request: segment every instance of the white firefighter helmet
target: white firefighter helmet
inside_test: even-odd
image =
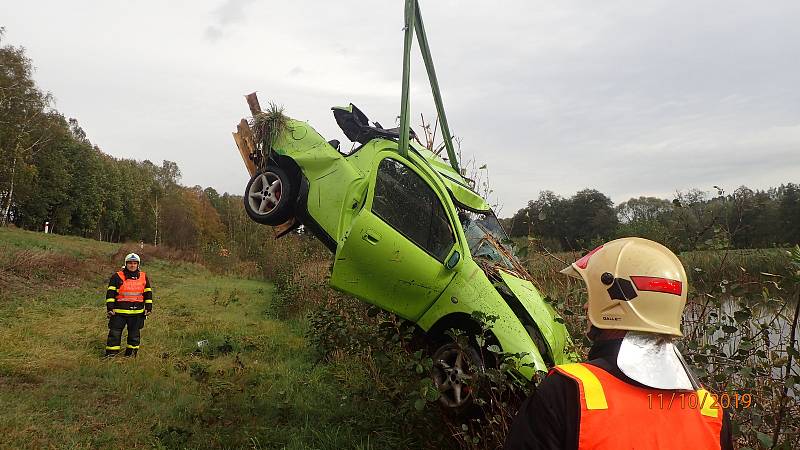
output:
[[[141,264],[141,259],[139,255],[135,253],[130,253],[125,257],[124,261],[126,265],[129,262],[134,261],[140,264]]]
[[[560,272],[583,280],[588,290],[588,318],[596,328],[626,330],[682,336],[680,328],[682,313],[686,303],[688,286],[685,269],[675,254],[661,244],[642,238],[629,237],[611,241],[593,250]]]

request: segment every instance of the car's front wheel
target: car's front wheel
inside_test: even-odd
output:
[[[484,371],[484,366],[479,352],[472,345],[462,346],[454,342],[450,342],[439,347],[433,354],[433,365],[431,373],[432,379],[440,394],[440,401],[442,405],[452,412],[459,414],[469,409],[472,405],[480,383],[479,374]]]
[[[276,166],[268,166],[264,171],[256,174],[250,179],[245,190],[244,205],[246,212],[251,219],[259,223],[272,226],[276,226],[285,223],[294,213],[294,198],[296,190],[295,184],[284,170]]]

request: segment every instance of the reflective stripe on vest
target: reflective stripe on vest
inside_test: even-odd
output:
[[[576,363],[557,366],[553,369],[577,382],[579,390],[579,400],[581,404],[578,449],[623,448],[650,449],[719,449],[722,423],[722,410],[708,391],[701,389],[696,392],[686,391],[661,390],[634,386],[619,379],[602,369],[589,364]]]
[[[116,301],[133,302],[144,302],[144,297],[143,295],[145,291],[146,281],[146,275],[142,271],[137,279],[126,279],[123,270],[116,273],[122,281],[122,285],[118,288],[118,293],[116,297]]]

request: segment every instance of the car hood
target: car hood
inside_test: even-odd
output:
[[[523,279],[501,269],[498,271],[504,283],[525,308],[535,322],[544,337],[549,344],[553,359],[556,364],[568,362],[563,351],[568,340],[568,333],[563,323],[558,315],[530,280]]]

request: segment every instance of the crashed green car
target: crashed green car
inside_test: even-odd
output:
[[[434,377],[446,405],[457,407],[469,401],[469,389],[463,390],[459,377],[475,359],[474,352],[464,359],[460,348],[446,339],[445,331],[456,328],[472,334],[480,329],[471,314],[476,311],[498,317],[491,329],[492,338],[504,353],[522,353],[520,373],[530,379],[535,370],[545,371],[554,364],[568,362],[570,337],[554,309],[545,301],[511,251],[502,244],[507,237],[487,202],[470,188],[470,183],[444,160],[416,142],[412,142],[406,159],[398,153],[398,132],[371,125],[364,114],[352,105],[333,109],[335,118],[347,137],[359,146],[347,154],[340,152],[338,141],[327,141],[305,122],[287,119],[269,146],[253,157],[259,167],[247,185],[244,200],[246,212],[256,222],[274,226],[303,224],[335,254],[330,283],[333,287],[415,323],[434,343]]]

